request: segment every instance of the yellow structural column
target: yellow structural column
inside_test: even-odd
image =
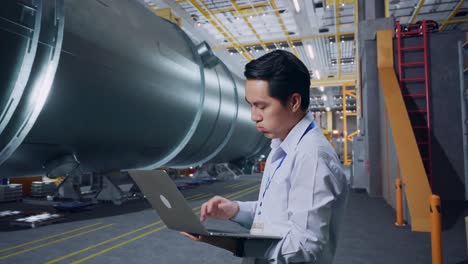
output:
[[[398,226],[405,226],[403,218],[403,197],[402,182],[400,178],[397,178],[396,181],[395,186],[396,206],[396,220],[395,225]]]
[[[333,129],[333,114],[330,110],[328,113],[327,111],[327,129],[328,131],[332,131]]]
[[[432,264],[442,264],[443,262],[442,256],[441,225],[441,204],[440,197],[436,195],[431,195],[429,199],[430,206],[431,224],[431,242],[432,260]]]

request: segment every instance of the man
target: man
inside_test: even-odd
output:
[[[229,219],[251,229],[251,234],[280,235],[284,238],[278,242],[272,242],[260,252],[256,252],[257,258],[248,263],[331,263],[335,251],[339,224],[345,205],[347,193],[347,184],[340,162],[331,146],[314,122],[311,114],[307,112],[309,101],[310,74],[305,65],[291,53],[278,50],[267,54],[247,64],[245,69],[246,85],[246,100],[251,106],[251,118],[256,124],[258,131],[272,140],[272,149],[268,157],[259,193],[258,201],[247,202],[231,201],[217,195],[202,205],[200,217],[203,222],[208,216],[219,219]],[[192,237],[192,239],[208,242],[202,237]]]

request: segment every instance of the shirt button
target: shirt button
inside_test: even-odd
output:
[[[258,212],[258,215],[261,215],[261,212]]]

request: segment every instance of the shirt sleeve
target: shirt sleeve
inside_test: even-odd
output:
[[[239,206],[239,211],[231,220],[241,225],[246,228],[250,229],[252,225],[254,219],[256,207],[257,205],[257,201],[249,201],[247,202],[235,201]]]
[[[330,248],[328,244],[330,239],[330,227],[332,211],[334,202],[346,187],[345,178],[340,165],[334,159],[318,153],[309,153],[302,156],[298,155],[290,179],[290,189],[288,197],[288,223],[289,229],[284,237],[277,245],[267,252],[267,258],[274,263],[287,263],[306,262],[314,263],[319,259],[322,254],[333,254],[333,252],[323,252]]]

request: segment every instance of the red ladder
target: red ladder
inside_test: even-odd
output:
[[[399,82],[402,93],[411,122],[413,130],[426,171],[430,185],[432,186],[432,149],[431,126],[430,103],[429,80],[428,57],[428,40],[427,36],[428,32],[426,21],[424,20],[419,24],[405,26],[408,31],[404,31],[399,21],[396,24],[395,30],[397,41],[398,64],[399,76]],[[423,76],[408,77],[404,74],[411,70],[408,68],[416,68],[423,69]],[[422,38],[423,43],[415,45],[404,45],[405,40],[410,38],[418,40]],[[403,61],[403,57],[410,57],[408,53],[413,53],[413,55],[422,55],[421,59],[414,61]],[[417,105],[418,102],[423,104],[424,106]],[[411,30],[412,26],[415,30]]]

